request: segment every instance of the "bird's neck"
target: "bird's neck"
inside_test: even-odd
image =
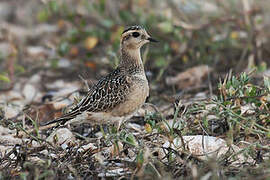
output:
[[[138,72],[140,71],[144,72],[144,68],[143,63],[141,57],[140,49],[127,49],[121,48],[120,61],[119,67],[129,71],[129,70],[138,71]]]

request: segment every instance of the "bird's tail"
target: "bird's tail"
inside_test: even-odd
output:
[[[61,117],[55,119],[48,122],[42,123],[41,126],[44,126],[56,123],[59,123],[59,121],[61,125],[63,125],[68,121],[74,118],[78,115],[81,114],[80,108],[78,105],[76,106],[67,113],[65,114]]]
[[[41,126],[44,126],[56,123],[61,122],[59,123],[64,124],[68,121],[74,118],[72,117],[59,117],[61,118],[57,118],[48,122],[42,123],[41,122]]]
[[[44,126],[56,123],[59,123],[60,121],[61,125],[62,125],[66,123],[68,121],[74,118],[78,115],[81,114],[77,109],[76,111],[72,111],[66,114],[61,117],[55,119],[48,122],[42,123],[41,126]]]

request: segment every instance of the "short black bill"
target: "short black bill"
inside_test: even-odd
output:
[[[149,40],[151,42],[160,42],[150,37],[146,39]]]

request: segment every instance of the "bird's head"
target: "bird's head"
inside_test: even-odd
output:
[[[124,30],[121,37],[121,47],[127,49],[139,49],[145,44],[149,42],[158,42],[158,41],[154,39],[147,33],[145,29],[140,26],[131,26]]]

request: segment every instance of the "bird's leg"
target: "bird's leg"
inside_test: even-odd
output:
[[[106,135],[103,127],[102,124],[99,124],[100,130],[103,136],[105,137]]]
[[[122,124],[126,119],[125,117],[121,117],[119,121],[117,121],[117,133],[119,131]]]

